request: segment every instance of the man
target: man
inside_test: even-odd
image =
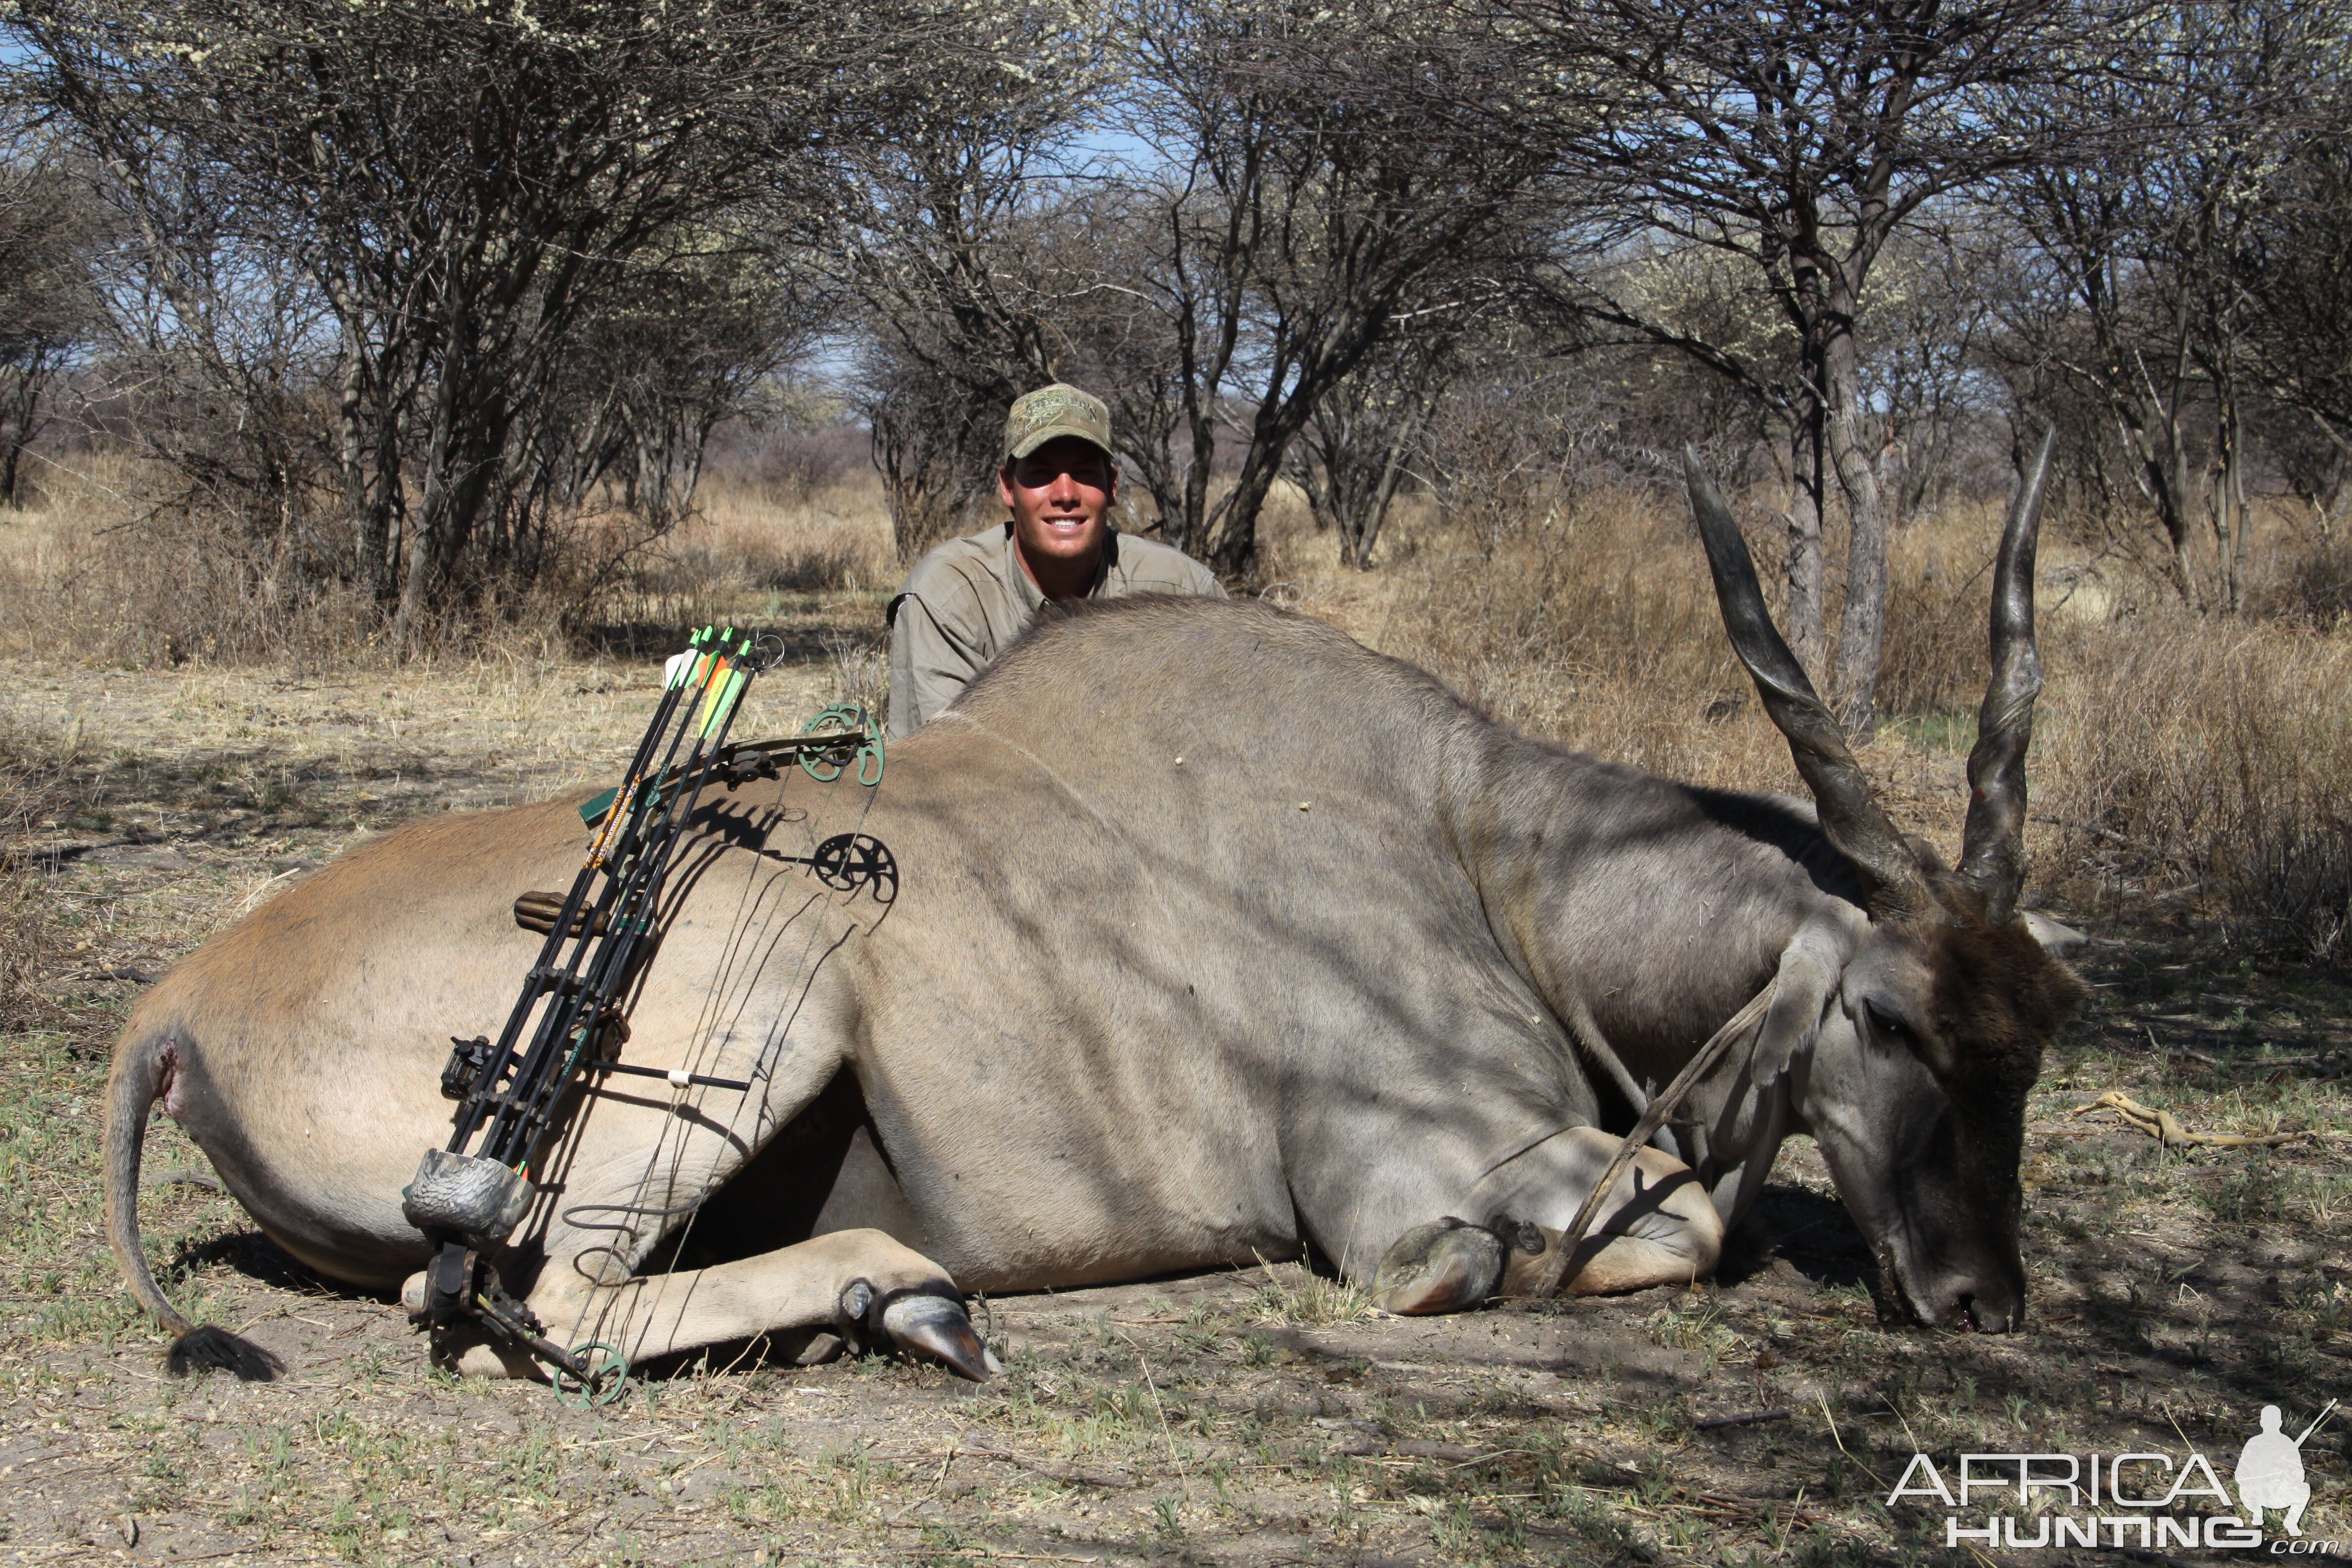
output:
[[[1005,524],[937,546],[919,560],[888,607],[892,653],[887,737],[898,740],[934,717],[1027,627],[1045,605],[1151,593],[1223,597],[1223,590],[1208,569],[1171,547],[1120,534],[1106,521],[1117,492],[1108,410],[1100,401],[1076,387],[1055,383],[1017,399],[1008,417],[998,494],[1012,515]]]

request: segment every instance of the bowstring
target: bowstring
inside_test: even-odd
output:
[[[568,1261],[589,1283],[567,1335],[572,1345],[593,1341],[622,1346],[635,1330],[640,1309],[651,1315],[652,1289],[625,1289],[634,1280],[657,1279],[666,1282],[677,1273],[704,1203],[714,1189],[709,1185],[684,1203],[655,1206],[646,1201],[656,1179],[666,1176],[666,1195],[675,1195],[696,1131],[708,1131],[722,1152],[738,1138],[747,1108],[754,1118],[753,1137],[743,1140],[755,1159],[764,1137],[790,1119],[778,1112],[773,1128],[760,1125],[770,1114],[765,1092],[741,1091],[722,1129],[698,1129],[688,1114],[700,1115],[709,1094],[688,1099],[696,1085],[677,1091],[628,1204],[582,1204],[562,1211],[562,1222],[578,1231],[615,1231],[616,1242],[583,1249]],[[825,930],[821,911],[838,895],[853,900],[866,883],[837,889],[823,881],[797,904],[788,895],[782,871],[763,879],[755,871],[745,879],[721,959],[703,990],[686,1064],[688,1072],[709,1067],[722,1023],[740,1018],[751,1004],[764,959],[756,963],[730,1008],[727,998],[746,953],[769,954],[779,912],[791,905],[781,924],[807,918],[807,934],[782,994],[789,1000],[773,1032],[763,1041],[747,1076],[757,1091],[771,1084],[823,959],[859,932],[856,921],[811,963]],[[637,1276],[625,1249],[635,1249],[640,1237],[632,1219],[667,1221],[682,1215],[686,1221],[670,1238],[667,1260],[659,1276]],[[812,849],[822,842],[825,810],[837,798],[829,787],[804,820]],[[849,832],[861,837],[882,781],[859,785],[862,800]],[[779,825],[784,823],[791,771],[780,770],[775,808]],[[582,1265],[592,1257],[613,1259],[625,1272],[610,1279],[601,1263],[593,1275]],[[780,894],[765,916],[751,917],[772,891]],[[621,1310],[620,1342],[609,1338],[614,1311]],[[618,1217],[590,1221],[590,1214]],[[683,1300],[671,1309],[683,1314]]]
[[[700,1112],[708,1096],[689,1101],[684,1093],[674,1095],[670,1110],[629,1204],[576,1205],[563,1216],[578,1229],[612,1228],[624,1234],[620,1247],[599,1247],[575,1256],[574,1266],[592,1254],[612,1258],[629,1267],[619,1247],[635,1247],[638,1237],[629,1218],[667,1219],[687,1215],[688,1225],[674,1239],[662,1279],[675,1274],[708,1189],[681,1204],[653,1205],[645,1201],[656,1178],[667,1174],[667,1195],[673,1195],[698,1129],[684,1112]],[[768,914],[756,922],[744,917],[744,907],[779,889],[780,874],[764,879],[747,876],[724,956],[706,984],[689,1048],[688,1071],[708,1067],[728,994],[747,950],[768,952],[773,944],[763,939],[777,924],[777,911],[793,905],[782,924],[811,915],[835,889],[822,887],[798,901],[781,896]],[[823,933],[823,920],[814,918],[784,993],[793,999],[781,1029],[763,1043],[750,1073],[755,1085],[772,1081],[776,1062],[789,1042],[790,1024],[814,976],[810,959]],[[621,1290],[633,1278],[609,1279],[600,1267],[572,1327],[575,1335],[593,1309],[597,1315],[593,1337],[603,1339],[625,1294],[632,1303],[622,1322],[625,1338],[635,1329],[637,1305],[651,1292]],[[743,1092],[723,1128],[710,1133],[724,1146],[738,1136],[746,1106],[755,1104],[755,1096]],[[752,985],[747,984],[731,1010],[738,1017],[751,1000]],[[874,791],[868,788],[856,822],[861,827],[870,811]],[[619,1220],[600,1223],[574,1217],[593,1214],[620,1215]],[[766,1117],[766,1096],[757,1096],[753,1115]],[[815,837],[822,818],[813,812],[808,832]],[[780,782],[779,814],[785,808]],[[661,1171],[667,1151],[669,1169]]]

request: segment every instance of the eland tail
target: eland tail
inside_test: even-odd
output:
[[[163,1096],[177,1066],[177,1044],[169,1033],[158,1031],[120,1047],[107,1089],[104,1187],[106,1228],[118,1267],[135,1298],[175,1337],[165,1357],[168,1371],[180,1377],[193,1367],[223,1367],[242,1381],[270,1381],[283,1370],[282,1363],[268,1351],[222,1328],[195,1324],[175,1308],[158,1283],[145,1254],[138,1227],[137,1197],[145,1126],[154,1102]]]

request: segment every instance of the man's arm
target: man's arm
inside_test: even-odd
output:
[[[889,704],[887,736],[891,742],[904,738],[944,708],[976,677],[984,662],[965,641],[941,624],[919,593],[910,589],[892,603]]]

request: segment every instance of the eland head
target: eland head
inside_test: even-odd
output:
[[[1854,929],[1801,1059],[1790,1062],[1797,1107],[1814,1132],[1845,1203],[1878,1254],[1888,1302],[1930,1324],[2005,1332],[2020,1322],[2024,1306],[2020,1168],[2027,1100],[2045,1047],[2076,1009],[2085,990],[2018,907],[2024,877],[2025,761],[2041,678],[2034,647],[2032,591],[2037,518],[2053,443],[2046,437],[2009,510],[1997,560],[1990,621],[1991,677],[1968,764],[1969,797],[1958,864],[1947,868],[1930,847],[1900,832],[1884,811],[1837,724],[1771,621],[1738,525],[1694,453],[1685,450],[1690,492],[1729,637],[1813,797],[1821,832],[1854,870],[1867,922]]]

